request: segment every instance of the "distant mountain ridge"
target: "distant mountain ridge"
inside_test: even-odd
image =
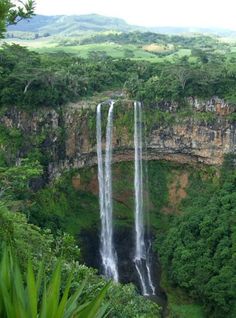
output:
[[[125,32],[136,30],[146,29],[142,27],[129,25],[127,22],[119,18],[107,17],[95,14],[90,14],[88,15],[76,15],[68,16],[64,15],[58,16],[50,16],[38,15],[34,16],[31,20],[25,20],[16,25],[10,26],[8,27],[8,31],[36,32],[40,33],[47,32],[51,34],[51,35],[62,34],[64,35],[79,32],[94,31],[92,32],[106,31],[111,30]]]
[[[191,32],[198,33],[213,34],[223,36],[236,36],[236,31],[224,29],[184,27],[147,27],[131,25],[122,19],[114,17],[109,17],[96,14],[90,14],[86,15],[59,15],[51,16],[37,15],[29,20],[22,20],[19,24],[8,27],[8,32],[20,31],[24,32],[43,33],[53,35],[73,36],[73,35],[91,32],[117,31],[121,32],[142,31],[148,31],[166,34],[182,34]]]

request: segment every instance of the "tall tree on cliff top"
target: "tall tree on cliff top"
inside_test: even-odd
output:
[[[0,0],[0,38],[4,38],[4,32],[5,32],[8,25],[16,24],[23,19],[27,19],[31,18],[34,14],[35,5],[35,1],[33,0]]]

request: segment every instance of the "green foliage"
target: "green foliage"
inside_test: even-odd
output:
[[[81,296],[79,299],[79,304],[84,303],[78,317],[96,317],[93,310],[101,310],[101,297],[104,297],[106,289],[109,288],[105,299],[105,303],[109,303],[109,317],[120,317],[122,310],[124,316],[126,311],[130,315],[125,317],[132,317],[132,308],[137,317],[159,317],[159,307],[151,302],[138,295],[136,289],[132,286],[124,286],[113,283],[107,287],[106,282],[95,274],[95,270],[90,269],[85,266],[78,263],[79,254],[79,250],[75,243],[74,238],[68,234],[59,232],[54,237],[49,230],[43,230],[36,226],[28,223],[25,216],[20,213],[10,212],[1,202],[0,209],[0,241],[10,245],[15,252],[18,260],[20,269],[22,269],[23,285],[26,292],[25,298],[22,298],[27,302],[21,302],[27,306],[31,305],[27,293],[27,270],[29,274],[28,260],[32,260],[34,272],[42,271],[41,264],[42,259],[45,265],[45,276],[46,290],[43,288],[38,292],[40,304],[47,300],[55,305],[54,295],[58,303],[62,298],[62,295],[68,287],[66,283],[69,276],[71,281],[71,291],[70,296],[75,294],[79,287],[84,285]],[[57,284],[61,276],[60,291],[60,296],[55,288],[52,295],[51,290],[56,287],[49,287],[55,279],[55,273],[54,268],[58,267],[58,259],[60,259],[60,264],[61,270],[57,270]],[[14,257],[12,265],[14,270],[7,272],[14,275],[18,266]],[[15,292],[15,288],[16,276],[10,277],[15,281],[11,286],[11,292]],[[46,292],[47,296],[46,300],[41,294]],[[1,297],[3,296],[0,291],[0,309],[1,307]],[[30,279],[32,282],[32,273],[30,268]],[[18,299],[14,296],[13,303]],[[4,251],[0,249],[0,255]],[[31,292],[32,297],[36,294]],[[37,306],[39,311],[41,306]],[[8,269],[13,268],[8,266]]]
[[[134,127],[134,120],[133,103],[127,103],[121,100],[117,100],[115,105],[114,112],[114,124],[116,131],[116,135],[117,137],[120,141],[122,144],[122,136],[127,136],[131,140],[133,139]],[[103,131],[104,137],[105,135],[105,126]]]
[[[54,237],[49,229],[41,229],[34,225],[28,223],[25,215],[21,213],[10,212],[4,203],[0,201],[0,238],[1,242],[5,242],[13,247],[16,252],[21,265],[26,266],[28,258],[32,258],[34,265],[43,258],[49,266],[56,257],[61,257],[68,261],[79,259],[80,253],[78,246],[76,246],[74,238],[68,234],[58,232]]]
[[[15,162],[16,156],[18,152],[20,147],[21,147],[23,138],[22,139],[22,134],[19,129],[11,128],[7,128],[2,125],[1,124],[0,131],[0,142],[1,146],[0,151],[0,166],[3,167],[9,165],[10,165]]]
[[[214,124],[216,122],[217,118],[216,114],[211,112],[198,112],[193,114],[193,118],[198,122],[206,124]]]
[[[109,286],[107,284],[92,301],[88,302],[82,299],[81,296],[86,282],[82,283],[81,287],[70,293],[72,285],[73,271],[69,276],[65,285],[64,291],[61,290],[61,282],[62,270],[61,263],[58,262],[49,281],[45,274],[43,263],[39,264],[39,269],[36,277],[31,262],[28,262],[27,271],[25,277],[20,269],[16,258],[9,248],[4,248],[0,264],[0,316],[3,318],[35,318],[39,317],[44,318],[64,318],[68,317],[89,318],[101,318],[105,316],[107,305],[101,305]]]
[[[169,283],[166,277],[165,269],[163,267],[163,270],[161,278],[161,285],[163,289],[164,289],[167,295],[168,299],[168,314],[170,318],[205,318],[207,317],[205,313],[205,311],[202,304],[198,303],[196,300],[191,298],[184,290],[180,288],[175,286],[175,287]]]
[[[21,1],[19,0],[15,1],[5,0],[1,0],[0,5],[0,38],[4,37],[4,33],[6,30],[6,26],[12,24],[16,24],[20,21],[24,19],[28,19],[32,17],[34,14],[35,5],[35,1],[33,0]]]
[[[176,168],[175,164],[168,163],[159,161],[160,162],[151,161],[149,162],[148,163],[148,173],[149,177],[148,182],[148,187],[150,199],[152,203],[155,208],[155,213],[156,211],[160,212],[163,207],[167,204],[168,200],[168,185],[170,177],[173,172],[172,169]]]
[[[1,73],[0,84],[0,106],[10,106],[14,105],[29,109],[34,109],[38,107],[47,107],[45,106],[56,107],[62,105],[70,101],[75,101],[84,96],[90,95],[108,88],[121,87],[127,78],[127,73],[130,76],[135,73],[147,75],[151,66],[147,64],[140,65],[137,71],[136,62],[121,60],[113,60],[108,57],[104,57],[95,59],[85,60],[62,52],[58,53],[40,55],[17,45],[8,46],[6,44],[1,51],[0,69]]]
[[[123,32],[115,33],[115,32],[107,34],[97,34],[93,36],[87,37],[81,40],[81,45],[92,43],[98,43],[111,42],[121,44],[129,44],[129,43],[141,45],[148,44],[156,43],[165,45],[169,44],[173,44],[177,46],[181,46],[185,48],[191,48],[195,49],[194,54],[200,51],[201,52],[201,48],[205,50],[214,48],[220,45],[219,40],[215,37],[199,35],[195,36],[187,36],[175,35],[171,36],[171,35],[157,33],[151,32],[142,32],[136,31],[134,32]]]
[[[192,62],[185,57],[176,59],[175,61],[171,63],[166,61],[165,62],[154,65],[148,79],[145,79],[141,77],[131,77],[126,81],[125,86],[126,90],[130,97],[134,98],[138,98],[150,104],[160,101],[180,101],[189,96],[195,96],[203,98],[210,98],[213,96],[218,96],[222,98],[230,97],[231,101],[234,95],[235,97],[234,84],[235,77],[225,70],[226,65],[224,59],[215,55],[214,58],[207,63]],[[233,63],[227,65],[228,69],[233,69],[234,67]]]
[[[88,59],[79,58],[74,55],[62,52],[47,54],[40,54],[32,52],[18,45],[4,45],[1,51],[0,68],[1,75],[0,82],[0,107],[14,105],[26,109],[35,109],[39,107],[57,107],[65,104],[70,101],[75,101],[86,96],[109,89],[119,88],[123,87],[125,92],[133,99],[143,100],[147,105],[154,105],[160,102],[177,101],[182,103],[189,96],[208,98],[215,96],[233,101],[235,97],[235,73],[234,60],[226,61],[223,57],[213,54],[206,63],[198,60],[193,61],[187,57],[177,57],[171,62],[152,63],[143,61],[142,62],[129,59],[115,59],[108,56],[101,50],[93,50]]]
[[[160,317],[160,307],[152,301],[148,300],[144,301],[144,298],[141,296],[137,296],[137,291],[133,285],[126,285],[120,288],[114,285],[110,290],[107,298],[109,302],[110,306],[113,310],[111,317],[114,318],[124,318],[122,317],[129,318],[153,318]]]
[[[203,310],[199,305],[194,303],[190,304],[181,304],[177,303],[177,304],[172,305],[171,309],[171,313],[169,315],[170,318],[190,318],[188,317],[195,318],[204,318],[206,317]]]
[[[2,198],[7,198],[11,197],[15,199],[21,199],[26,198],[27,194],[30,190],[29,186],[29,182],[32,178],[40,176],[42,173],[42,168],[38,161],[30,162],[29,159],[22,159],[17,165],[9,167],[0,167],[0,190]]]
[[[59,180],[53,185],[48,186],[36,193],[34,203],[29,210],[30,220],[34,223],[39,225],[42,227],[51,228],[54,232],[58,229],[62,229],[74,235],[79,233],[82,229],[92,229],[99,221],[99,204],[97,196],[82,189],[77,189],[73,187],[72,180],[73,176],[77,176],[72,170]],[[80,182],[84,182],[84,178],[88,178],[88,174],[91,178],[92,171],[83,170],[78,172],[78,177]],[[80,217],[77,217],[79,213]]]
[[[221,183],[212,183],[203,178],[194,178],[188,192],[188,196],[183,202],[182,211],[182,215],[173,219],[171,226],[166,237],[161,243],[159,239],[159,250],[163,264],[167,271],[169,280],[175,285],[180,287],[187,291],[190,295],[200,300],[205,306],[210,316],[215,317],[234,317],[236,300],[235,295],[236,285],[235,276],[236,278],[235,237],[236,233],[235,220],[235,203],[236,177],[233,166],[233,161],[228,159],[228,163],[223,167]]]
[[[155,109],[149,109],[145,114],[144,118],[146,127],[148,133],[152,131],[152,130],[161,126],[161,125],[168,126],[174,124],[176,121],[177,117],[175,114]]]

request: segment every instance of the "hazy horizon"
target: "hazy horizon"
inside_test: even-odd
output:
[[[110,0],[85,0],[87,1],[68,0],[60,3],[56,0],[50,0],[50,4],[47,0],[36,0],[36,13],[44,15],[72,15],[95,14],[120,18],[123,19],[130,24],[140,25],[149,27],[160,26],[213,28],[220,28],[236,30],[236,22],[235,15],[236,3],[232,0],[226,0],[221,3],[217,3],[212,0],[207,1],[203,0],[196,1],[180,0],[176,1],[172,0],[168,0],[164,3],[157,3],[156,0],[149,0],[138,2],[131,0],[122,0],[118,1]]]

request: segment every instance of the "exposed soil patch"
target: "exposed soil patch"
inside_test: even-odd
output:
[[[73,176],[72,179],[72,185],[75,190],[80,190],[81,188],[81,180],[80,175],[76,175],[78,176]]]
[[[163,212],[167,214],[178,213],[178,207],[181,202],[187,195],[186,189],[187,189],[188,184],[189,180],[189,176],[188,172],[177,172],[175,176],[174,175],[174,179],[170,184],[168,188],[169,205],[163,209]]]
[[[93,194],[96,195],[100,194],[99,193],[99,188],[98,181],[96,173],[95,176],[94,174],[91,180],[86,188],[86,190],[87,190]]]
[[[77,175],[72,177],[72,185],[75,190],[79,190],[89,192],[95,195],[98,195],[99,191],[97,176],[96,174],[92,176],[91,180],[88,182],[83,181],[80,175],[80,174]]]

